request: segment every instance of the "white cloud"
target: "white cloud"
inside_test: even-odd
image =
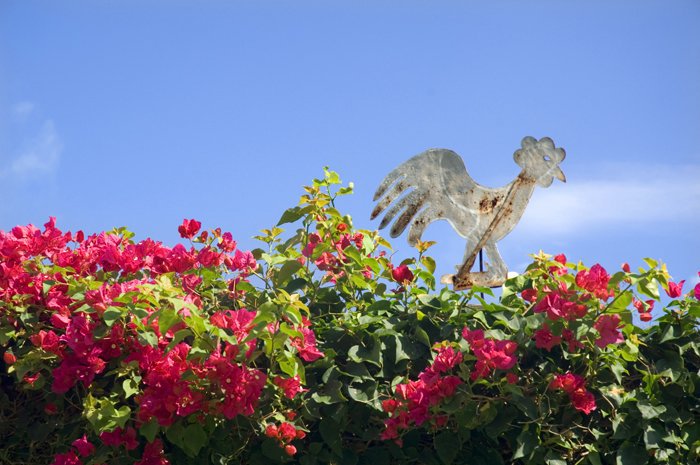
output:
[[[14,157],[7,166],[0,167],[0,177],[15,176],[22,178],[34,175],[44,175],[52,173],[58,165],[63,147],[59,136],[52,120],[46,120],[41,127],[37,135],[27,141],[23,150],[20,151],[18,156]]]
[[[35,107],[34,103],[28,101],[24,101],[18,103],[13,106],[13,113],[16,118],[21,122],[25,121],[32,113],[34,111]]]
[[[662,222],[697,222],[700,217],[700,165],[672,166],[667,165],[647,166],[605,166],[599,167],[599,173],[605,173],[597,178],[579,182],[571,182],[564,185],[557,184],[548,189],[536,189],[530,204],[526,210],[518,229],[528,233],[566,235],[589,232],[593,229],[608,229],[631,224],[648,224]],[[610,179],[609,173],[619,173],[619,179]]]

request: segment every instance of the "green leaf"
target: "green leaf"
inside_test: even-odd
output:
[[[278,358],[278,362],[281,370],[290,377],[293,377],[297,375],[301,375],[304,369],[301,361],[297,357],[286,352],[285,352]]]
[[[304,216],[307,210],[307,207],[302,208],[302,207],[297,206],[291,208],[284,211],[281,217],[276,226],[278,226],[289,223],[293,223],[295,222]]]
[[[179,316],[174,309],[169,307],[166,307],[159,311],[158,320],[158,325],[160,332],[164,335],[172,326],[181,321]]]
[[[651,425],[647,425],[644,432],[644,439],[645,445],[647,450],[657,449],[661,447],[662,439],[662,434],[663,434],[661,429]]]
[[[330,380],[317,392],[312,395],[312,399],[317,402],[323,404],[333,404],[341,402],[346,402],[347,398],[341,393],[342,383],[334,379],[335,380]]]
[[[196,422],[187,426],[184,430],[183,443],[185,452],[191,457],[195,457],[199,452],[208,442],[208,437],[202,426]]]
[[[279,286],[284,285],[293,275],[295,273],[300,270],[302,266],[300,262],[296,260],[287,260],[282,266],[277,273],[275,277],[275,283]]]
[[[102,317],[106,325],[111,327],[116,321],[122,317],[123,313],[123,309],[119,307],[109,306],[104,312]]]
[[[154,418],[153,418],[141,427],[139,431],[148,441],[149,443],[153,442],[159,430],[159,426],[158,421]]]
[[[587,457],[590,464],[593,465],[603,465],[601,459],[600,455],[597,451],[593,451],[589,453]]]
[[[138,332],[138,339],[141,344],[146,344],[155,347],[158,345],[158,337],[154,332],[150,331],[146,331],[142,332]]]
[[[453,462],[461,448],[461,445],[458,436],[454,433],[450,431],[444,431],[434,437],[433,443],[437,453],[440,458],[444,463],[449,465]]]
[[[538,418],[538,410],[537,405],[531,397],[524,396],[521,392],[518,392],[513,389],[511,398],[511,402],[529,418],[534,420],[534,419]],[[510,385],[506,386],[510,388]]]
[[[616,465],[643,465],[647,463],[649,457],[645,449],[640,447],[635,444],[626,441],[618,451],[616,458]]]
[[[359,363],[365,362],[373,364],[379,367],[382,366],[381,344],[373,339],[371,347],[367,347],[358,345],[352,346],[348,351],[348,358],[353,361]]]
[[[561,455],[555,452],[550,450],[545,456],[545,464],[548,465],[567,465],[567,462],[561,456]]]
[[[340,426],[330,418],[326,417],[321,420],[319,424],[319,431],[324,441],[331,450],[338,454],[342,454],[340,436]]]
[[[512,458],[514,460],[520,458],[526,458],[530,456],[538,444],[538,437],[527,429],[523,429],[518,436],[516,440],[517,447]]]
[[[431,257],[427,256],[423,256],[422,258],[421,256],[421,262],[425,267],[428,272],[432,274],[435,272],[436,266],[435,260]]]
[[[428,347],[432,347],[432,345],[430,341],[430,339],[426,331],[421,328],[417,326],[415,329],[415,336],[418,341],[422,343]]]
[[[637,407],[641,414],[643,419],[648,420],[656,418],[667,410],[664,405],[653,405],[645,400],[641,400],[637,402]]]
[[[132,396],[139,392],[139,383],[135,380],[131,378],[126,378],[122,383],[122,387],[124,391],[125,395],[127,399]]]
[[[8,343],[9,341],[15,337],[16,333],[16,331],[14,327],[10,326],[2,326],[4,327],[0,327],[0,345],[4,345]]]

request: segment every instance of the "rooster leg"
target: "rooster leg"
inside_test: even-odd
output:
[[[483,272],[464,271],[470,270],[479,251],[475,249],[475,245],[470,241],[467,246],[464,262],[460,267],[461,273],[459,272],[455,275],[444,275],[441,279],[441,283],[453,284],[455,290],[461,290],[470,288],[474,286],[491,287],[496,287],[501,285],[506,279],[507,269],[499,253],[495,243],[488,243],[484,245],[485,252],[489,259],[488,268]]]
[[[469,264],[469,271],[474,264],[477,255],[479,251],[475,249],[476,242],[468,239],[463,259],[461,264],[455,266],[457,273],[466,265],[464,264]],[[445,284],[454,284],[455,274],[446,274],[441,277],[441,282]],[[480,273],[467,273],[470,275]]]
[[[485,252],[489,258],[489,262],[486,273],[487,273],[489,277],[495,280],[500,279],[502,283],[506,279],[507,271],[507,267],[498,250],[496,243],[487,243],[485,246]]]

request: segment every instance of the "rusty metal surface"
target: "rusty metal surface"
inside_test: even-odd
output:
[[[522,170],[513,182],[500,188],[490,188],[479,185],[470,177],[461,157],[451,150],[443,149],[430,149],[406,161],[387,175],[376,191],[374,200],[378,202],[371,215],[372,220],[385,211],[379,226],[380,230],[393,222],[390,231],[391,237],[397,237],[408,227],[408,241],[412,246],[420,239],[426,227],[432,222],[443,219],[448,221],[458,234],[468,240],[463,261],[455,275],[444,275],[440,281],[453,285],[456,290],[466,289],[475,285],[492,287],[501,285],[506,280],[507,268],[500,255],[496,243],[510,233],[520,219],[536,186],[549,187],[555,178],[565,182],[565,177],[558,165],[566,158],[564,149],[556,148],[552,139],[545,137],[539,140],[529,136],[522,139],[520,150],[516,150],[513,157]],[[482,272],[470,272],[477,255],[483,248],[489,260],[486,270]]]

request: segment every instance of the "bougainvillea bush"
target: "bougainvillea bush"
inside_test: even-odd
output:
[[[136,242],[125,228],[92,235],[61,231],[52,217],[42,230],[31,225],[0,233],[0,463],[69,465],[260,464],[288,463],[313,464],[631,464],[660,463],[693,464],[700,463],[700,335],[700,288],[672,282],[664,266],[647,259],[647,268],[632,272],[626,264],[619,271],[569,262],[564,255],[538,254],[524,273],[506,283],[499,298],[481,298],[491,290],[477,288],[461,293],[435,288],[435,263],[426,253],[432,243],[419,242],[414,258],[394,263],[390,245],[375,232],[354,229],[350,218],[336,210],[337,197],[352,192],[330,171],[306,188],[299,205],[284,212],[279,224],[258,237],[264,247],[250,252],[239,250],[231,234],[187,219],[178,228],[184,243],[171,247],[151,239]]]

